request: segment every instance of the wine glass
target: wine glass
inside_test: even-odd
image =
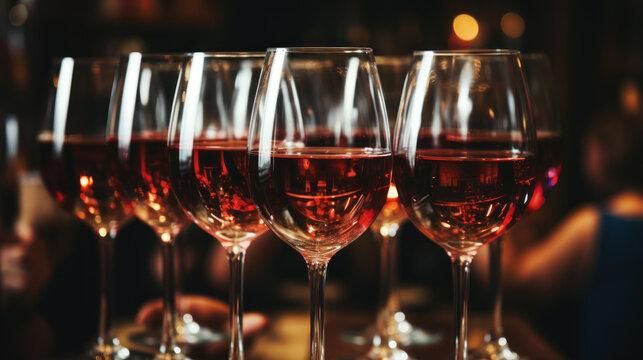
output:
[[[392,159],[390,150],[388,121],[381,88],[372,50],[367,48],[270,48],[267,52],[253,111],[248,142],[250,181],[254,201],[268,227],[285,242],[301,253],[308,266],[311,296],[311,320],[310,359],[324,359],[324,287],[327,265],[333,255],[367,230],[385,203],[389,186]]]
[[[200,227],[217,239],[225,249],[230,266],[230,338],[229,359],[244,359],[242,332],[242,294],[243,264],[246,250],[252,241],[267,230],[261,219],[251,198],[247,175],[248,171],[246,146],[250,113],[265,53],[195,53],[185,59],[178,86],[171,118],[168,141],[169,147],[172,187],[180,203],[190,218]]]
[[[163,318],[160,346],[155,359],[185,359],[178,342],[176,325],[177,319],[175,281],[175,241],[180,232],[190,223],[171,190],[167,143],[168,128],[172,103],[179,75],[180,66],[185,55],[181,54],[146,55],[134,52],[121,58],[116,77],[110,109],[108,137],[110,151],[116,164],[121,185],[126,197],[130,202],[135,215],[155,230],[162,244],[163,273]]]
[[[396,124],[394,173],[400,199],[410,219],[417,228],[446,251],[452,262],[455,308],[455,360],[467,359],[467,311],[470,264],[480,247],[494,240],[510,227],[525,210],[533,192],[535,173],[535,134],[518,52],[506,50],[481,51],[428,51],[415,53],[407,79]]]
[[[442,335],[429,333],[410,324],[401,309],[397,290],[398,280],[397,262],[398,252],[398,231],[407,218],[404,210],[398,199],[398,194],[394,183],[392,182],[387,195],[387,200],[379,215],[369,228],[379,243],[380,285],[376,324],[357,331],[347,331],[342,334],[342,340],[357,344],[372,344],[365,358],[370,359],[409,359],[408,354],[398,347],[398,345],[429,344],[440,340]],[[411,60],[411,56],[376,56],[376,63],[386,104],[390,131],[394,131],[395,121],[405,80]]]
[[[520,54],[522,67],[524,72],[529,96],[532,107],[533,123],[536,128],[537,146],[538,150],[536,158],[536,180],[534,192],[523,218],[528,214],[537,210],[544,204],[545,198],[558,182],[562,161],[562,123],[553,86],[553,78],[548,57],[543,53]],[[502,320],[502,270],[501,266],[502,250],[502,236],[490,245],[489,263],[490,285],[494,300],[489,332],[485,335],[483,343],[469,354],[469,359],[478,359],[517,360],[521,358],[518,354],[511,350],[503,333]]]
[[[119,227],[128,217],[128,205],[120,199],[118,189],[114,187],[115,173],[109,154],[106,136],[108,111],[111,91],[118,62],[114,59],[76,59],[67,57],[55,63],[50,102],[42,129],[38,136],[41,175],[48,191],[59,205],[92,227],[99,238],[100,280],[100,311],[98,340],[93,349],[92,358],[101,354],[109,358],[125,358],[129,356],[129,352],[112,333],[113,263],[113,244]]]

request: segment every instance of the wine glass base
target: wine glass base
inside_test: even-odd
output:
[[[202,345],[222,342],[224,341],[228,342],[228,333],[218,332],[213,331],[208,328],[201,326],[196,322],[195,322],[190,314],[184,314],[177,323],[178,342],[182,344],[197,345]]]
[[[526,358],[520,356],[509,348],[506,338],[502,337],[493,341],[486,336],[485,341],[478,347],[469,351],[468,356],[468,360],[527,360]]]
[[[437,332],[430,332],[412,325],[407,321],[404,313],[400,312],[396,312],[392,317],[389,322],[393,328],[390,332],[398,344],[403,346],[416,345],[429,345],[441,341],[443,337],[441,333]],[[340,338],[345,342],[358,345],[366,345],[373,344],[376,336],[376,326],[373,325],[365,329],[355,329],[343,331]]]
[[[131,354],[128,348],[121,346],[119,340],[115,338],[111,344],[96,344],[93,348],[89,350],[89,356],[93,359],[118,360],[124,360],[129,359]]]
[[[201,327],[197,331],[183,332],[178,335],[178,340],[179,344],[200,345],[204,345],[217,343],[227,341],[227,334],[217,332]],[[160,344],[160,334],[147,331],[142,331],[140,332],[136,332],[130,335],[129,339],[133,344],[140,345],[152,348],[157,348]]]
[[[154,356],[154,360],[192,360],[185,355],[185,354],[157,354]]]
[[[340,360],[414,360],[404,351],[400,349],[395,348],[391,348],[383,346],[379,346],[377,347],[372,347],[368,354],[352,358],[344,358]]]

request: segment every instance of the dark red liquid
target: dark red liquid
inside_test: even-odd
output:
[[[405,154],[395,156],[395,178],[401,201],[414,224],[431,239],[443,247],[451,254],[473,254],[478,248],[501,235],[519,216],[523,212],[533,190],[535,166],[533,156],[523,157],[515,157],[511,152],[503,151],[419,150],[413,159],[408,159]]]
[[[273,231],[282,239],[299,251],[306,257],[323,257],[331,255],[361,235],[371,224],[386,201],[390,180],[391,155],[387,154],[371,154],[344,148],[301,148],[288,153],[279,153],[265,154],[251,153],[249,160],[254,198],[260,211]]]
[[[545,199],[552,189],[558,183],[562,162],[562,140],[559,133],[538,132],[538,149],[536,159],[536,184],[533,196],[528,206],[528,213],[536,211],[544,204]]]
[[[554,186],[558,183],[562,160],[562,139],[559,132],[551,131],[537,131],[537,148],[535,160],[535,169],[536,179],[534,192],[526,206],[528,210],[521,215],[528,215],[541,207]],[[496,134],[486,131],[471,131],[464,137],[458,132],[451,131],[440,133],[436,138],[428,131],[420,133],[418,140],[418,147],[434,148],[438,147],[459,150],[502,150],[521,147],[520,141],[512,140],[512,133],[502,132]]]
[[[399,195],[395,185],[392,181],[387,194],[387,199],[385,204],[376,219],[371,226],[374,231],[379,232],[382,227],[383,226],[391,224],[399,224],[406,220],[406,213],[398,199]]]
[[[97,232],[102,233],[116,226],[127,217],[127,205],[122,201],[122,197],[114,183],[114,172],[113,163],[109,158],[107,143],[104,138],[96,137],[79,137],[66,137],[61,148],[56,150],[51,139],[39,140],[40,169],[45,186],[58,204],[92,226]]]
[[[178,146],[171,148],[171,161],[174,173],[173,182],[177,194],[182,204],[199,226],[213,235],[225,246],[236,244],[247,246],[257,236],[267,230],[257,211],[251,195],[248,183],[248,171],[246,141],[196,141],[192,150],[182,153]]]
[[[172,191],[169,178],[170,174],[168,158],[169,158],[166,138],[165,134],[149,134],[144,136],[133,137],[128,144],[124,144],[119,148],[118,139],[110,139],[109,144],[113,157],[118,163],[118,177],[128,198],[131,202],[135,215],[151,226],[158,232],[175,234],[190,222],[178,202]]]

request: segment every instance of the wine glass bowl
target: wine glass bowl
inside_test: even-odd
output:
[[[268,54],[260,87],[266,92],[258,92],[254,112],[256,128],[251,129],[256,136],[249,139],[250,173],[254,196],[260,212],[272,231],[307,258],[328,258],[362,234],[373,221],[385,202],[390,176],[387,171],[391,161],[384,126],[388,127],[381,94],[368,91],[368,86],[379,86],[371,54],[359,49],[271,49]],[[263,121],[263,116],[275,118]],[[379,130],[370,125],[380,125]],[[263,134],[265,130],[275,134]]]
[[[430,239],[445,250],[453,265],[455,312],[455,360],[465,359],[467,352],[467,310],[470,264],[480,247],[496,239],[518,220],[526,209],[533,192],[535,176],[535,132],[518,52],[506,50],[475,50],[471,51],[431,51],[415,53],[407,79],[396,126],[394,153],[394,172],[400,200],[413,224]]]
[[[403,99],[405,106],[400,110],[395,157],[395,177],[400,198],[412,222],[428,237],[441,246],[452,256],[473,256],[480,247],[496,238],[506,230],[525,209],[533,190],[535,144],[523,79],[517,52],[503,51],[483,52],[472,51],[463,53],[439,52],[415,53]]]
[[[270,48],[267,52],[254,105],[248,140],[249,176],[253,199],[266,225],[282,240],[299,252],[307,263],[311,288],[311,318],[310,359],[324,359],[324,320],[323,297],[327,265],[332,256],[368,229],[385,203],[390,182],[391,158],[388,121],[380,84],[372,51],[366,48]]]
[[[116,59],[79,59],[65,58],[55,64],[59,71],[53,78],[53,87],[48,112],[43,129],[38,136],[40,169],[46,187],[60,206],[88,224],[98,233],[103,235],[119,225],[127,217],[127,208],[115,188],[111,186],[114,182],[113,169],[110,162],[105,137],[106,114],[117,64]]]
[[[170,241],[169,236],[176,236],[189,222],[171,190],[167,143],[167,132],[171,108],[183,54],[169,55],[156,55],[132,53],[122,58],[114,90],[110,119],[111,123],[109,142],[111,152],[117,159],[120,185],[127,196],[137,217],[152,227],[161,237],[161,241]]]
[[[537,179],[534,194],[528,206],[528,213],[536,211],[544,204],[546,198],[558,182],[562,165],[563,144],[562,133],[562,123],[559,106],[555,94],[553,82],[553,76],[549,59],[544,53],[530,53],[521,55],[521,63],[524,71],[530,100],[532,107],[533,121],[536,128],[537,146],[538,150],[536,159],[537,165]]]
[[[406,76],[411,60],[411,56],[376,56],[376,62],[386,104],[390,132],[393,133],[398,109]],[[398,193],[394,183],[392,182],[387,195],[387,200],[379,215],[370,227],[376,233],[383,231],[388,235],[394,236],[399,226],[406,218],[406,214],[398,200]],[[383,230],[382,231],[382,227],[387,227]]]
[[[172,179],[179,199],[185,210],[197,225],[220,241],[224,247],[239,246],[245,249],[250,245],[251,241],[266,230],[252,200],[247,180],[247,153],[246,148],[247,130],[252,103],[264,55],[263,53],[215,53],[207,54],[197,53],[186,64],[179,90],[182,97],[175,102],[173,126],[170,133],[170,160],[173,171]]]

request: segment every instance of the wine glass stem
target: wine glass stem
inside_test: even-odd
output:
[[[490,286],[494,299],[492,319],[492,326],[490,330],[491,341],[496,341],[503,337],[502,316],[502,264],[501,260],[502,254],[502,236],[490,244],[489,272],[490,274]]]
[[[227,256],[230,267],[230,331],[229,360],[243,360],[244,358],[242,328],[243,304],[243,269],[245,254],[245,249],[238,246],[231,246],[227,252]]]
[[[176,354],[180,354],[180,349],[177,340],[176,319],[177,315],[176,304],[175,278],[174,267],[174,252],[175,250],[174,237],[170,236],[170,241],[162,241],[163,263],[163,312],[162,335],[160,350],[160,354],[172,356]]]
[[[308,271],[310,287],[311,309],[311,324],[310,347],[310,360],[324,360],[324,291],[328,260],[323,261],[308,261]]]
[[[114,272],[113,253],[114,241],[116,230],[105,232],[105,236],[99,236],[99,249],[100,277],[100,298],[99,329],[98,346],[101,352],[111,353],[113,343],[112,334],[112,323]]]
[[[469,286],[471,257],[467,256],[452,256],[452,267],[454,286],[454,295],[455,335],[455,360],[466,360],[467,354],[467,343],[468,307],[468,300]]]
[[[397,279],[396,259],[397,251],[397,237],[379,233],[378,235],[380,239],[380,294],[377,317],[377,328],[381,346],[389,347],[392,342],[388,341],[393,339],[391,319],[398,310],[399,304],[396,297]]]

